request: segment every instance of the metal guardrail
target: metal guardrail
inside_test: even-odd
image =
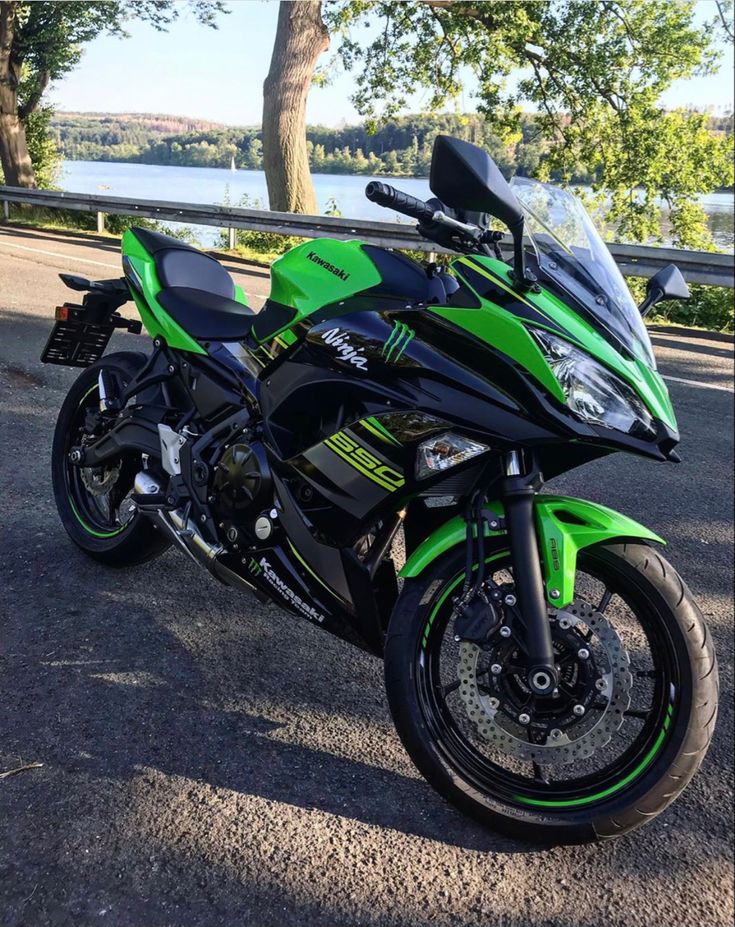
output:
[[[236,229],[307,238],[331,237],[344,240],[356,238],[384,247],[416,250],[431,253],[451,253],[445,249],[422,238],[413,226],[397,222],[384,222],[255,210],[236,207],[136,199],[98,194],[85,194],[0,186],[0,195],[6,221],[9,214],[9,203],[23,203],[40,207],[65,209],[96,214],[98,231],[104,231],[105,214],[145,217],[165,221],[228,228],[230,245],[234,245]],[[669,248],[611,243],[609,247],[622,272],[628,276],[650,277],[669,263],[677,264],[688,282],[735,288],[735,257],[730,254]]]

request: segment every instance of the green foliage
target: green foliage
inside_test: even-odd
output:
[[[690,285],[691,298],[687,300],[664,301],[658,304],[645,321],[652,323],[674,324],[731,333],[735,330],[735,292],[730,288],[702,285]],[[640,278],[628,278],[627,282],[637,303],[641,302],[645,295],[646,280]]]
[[[539,172],[571,183],[583,164],[597,192],[604,190],[611,199],[612,217],[623,235],[637,241],[661,238],[662,201],[670,207],[672,233],[676,244],[696,247],[708,242],[702,215],[691,204],[695,196],[732,183],[732,136],[716,137],[704,130],[704,118],[682,113],[666,113],[656,102],[674,80],[714,71],[718,59],[713,22],[701,29],[694,25],[694,0],[560,0],[550,3],[539,0],[469,0],[430,0],[405,4],[395,0],[327,0],[324,19],[341,40],[338,53],[344,67],[356,73],[355,106],[375,125],[398,112],[420,85],[431,90],[429,109],[438,110],[460,94],[468,70],[477,78],[479,109],[491,119],[501,141],[511,143],[522,123],[522,103],[536,108],[533,124],[540,139],[550,146],[538,165]],[[361,28],[378,22],[381,28],[365,43]],[[508,78],[520,68],[523,78],[513,83]]]
[[[39,109],[43,95],[50,82],[61,78],[76,66],[82,55],[83,45],[103,32],[125,36],[124,24],[131,18],[145,19],[158,29],[164,29],[179,17],[183,9],[190,8],[201,22],[214,27],[217,14],[225,11],[222,0],[191,0],[186,4],[163,0],[89,0],[85,2],[47,2],[43,0],[9,0],[2,3],[3,18],[7,32],[5,52],[1,76],[14,98],[12,103],[30,135],[29,150],[37,177],[50,182],[53,176],[53,151],[42,137],[48,123],[48,114]]]
[[[235,229],[235,240],[236,250],[246,256],[269,263],[279,256],[303,241],[303,239],[295,236],[285,236],[266,232]],[[242,208],[258,210],[265,210],[266,208],[260,199],[244,194],[236,205]],[[215,246],[226,251],[229,247],[228,234],[227,229],[221,229]],[[227,206],[231,205],[228,193],[222,205]]]
[[[338,218],[343,216],[343,215],[335,198],[331,196],[327,201],[324,213],[327,216],[336,217]]]
[[[40,106],[26,118],[26,141],[35,172],[38,186],[45,189],[53,189],[57,182],[61,164],[61,157],[54,139],[49,130],[49,123],[53,116],[53,109],[48,106]],[[0,179],[3,173],[0,169]]]
[[[562,180],[564,175],[550,161],[557,146],[541,138],[535,114],[521,114],[515,133],[500,133],[492,121],[480,115],[420,114],[387,119],[372,134],[364,124],[335,128],[316,125],[307,128],[307,146],[312,171],[319,173],[413,176],[428,176],[433,140],[438,133],[450,134],[486,147],[506,175],[537,176],[543,169],[552,180]],[[102,160],[194,166],[229,167],[233,153],[237,168],[262,170],[262,146],[259,127],[230,127],[178,117],[134,114],[91,114],[57,113],[50,126],[63,157],[72,160]],[[733,131],[733,117],[702,117],[693,113],[692,118],[703,133],[727,145]],[[599,182],[599,169],[576,164],[570,179],[576,183]]]

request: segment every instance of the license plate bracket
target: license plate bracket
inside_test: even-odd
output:
[[[46,363],[79,367],[86,367],[96,362],[102,355],[116,326],[113,321],[89,321],[86,307],[64,305],[57,310],[57,318],[41,355],[41,362]]]

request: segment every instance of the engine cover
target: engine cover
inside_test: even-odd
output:
[[[240,528],[246,523],[252,520],[253,514],[270,505],[272,497],[270,471],[263,445],[257,442],[251,445],[244,443],[234,444],[227,448],[216,468],[211,491],[215,497],[213,507],[218,521],[228,527],[233,526]]]

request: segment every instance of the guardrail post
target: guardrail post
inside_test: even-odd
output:
[[[236,229],[231,227],[228,230],[228,250],[235,250],[236,244]]]
[[[97,231],[100,235],[105,232],[105,214],[98,210],[96,214],[97,218]]]
[[[9,202],[5,199],[3,202],[3,217],[4,221],[8,222],[10,217],[9,214]]]

